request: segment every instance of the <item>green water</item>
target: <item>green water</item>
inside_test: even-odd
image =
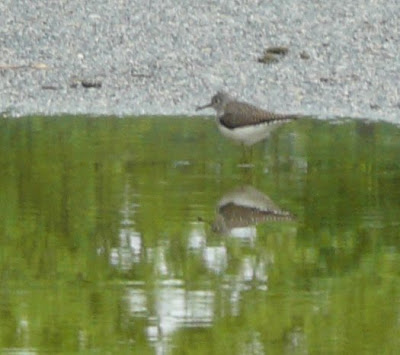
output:
[[[0,120],[0,352],[6,354],[74,353],[161,354],[396,354],[400,346],[400,130],[391,124],[350,121],[333,124],[315,120],[304,120],[281,127],[265,142],[256,145],[252,151],[245,151],[219,135],[213,121],[199,118],[30,118]],[[237,210],[227,211],[230,199],[245,200],[249,190],[261,201],[273,201],[274,209],[286,214],[286,218],[264,218],[249,220]],[[257,208],[245,205],[254,214]]]

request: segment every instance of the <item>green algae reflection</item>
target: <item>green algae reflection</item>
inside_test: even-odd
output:
[[[304,120],[281,127],[268,140],[255,146],[246,166],[242,164],[243,150],[219,135],[212,119],[151,117],[146,118],[28,117],[0,120],[0,348],[3,353],[58,353],[223,354],[228,350],[233,354],[329,353],[333,354],[396,353],[399,347],[400,252],[400,131],[393,125],[358,121],[328,122]]]

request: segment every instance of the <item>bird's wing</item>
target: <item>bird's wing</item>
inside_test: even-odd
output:
[[[280,121],[284,121],[293,120],[299,117],[295,115],[285,115],[272,113],[243,102],[231,102],[226,105],[223,115],[219,117],[219,120],[222,125],[230,129],[251,125],[255,125],[265,123],[270,123]]]

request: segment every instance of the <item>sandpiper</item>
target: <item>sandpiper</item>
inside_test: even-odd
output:
[[[216,116],[218,128],[223,135],[236,141],[248,146],[252,145],[266,138],[275,127],[282,123],[291,121],[300,117],[296,115],[288,115],[272,113],[245,102],[238,101],[228,94],[221,91],[213,96],[210,103],[196,108],[196,111],[211,107],[216,110]]]

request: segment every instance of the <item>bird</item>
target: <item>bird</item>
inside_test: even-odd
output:
[[[212,97],[211,102],[205,105],[196,107],[196,111],[202,110],[208,108],[213,108],[216,112],[216,119],[219,130],[224,136],[242,144],[246,146],[250,146],[268,137],[273,129],[283,123],[295,120],[300,117],[298,115],[280,114],[269,112],[254,105],[234,99],[231,95],[223,91],[220,91]]]

